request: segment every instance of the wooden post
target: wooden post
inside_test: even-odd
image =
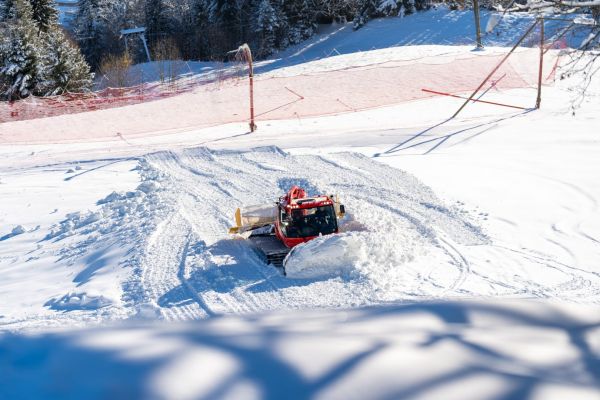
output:
[[[543,69],[544,47],[544,40],[545,42],[544,33],[544,18],[543,16],[538,19],[538,21],[540,24],[540,58],[539,67],[538,86],[538,90],[536,102],[536,109],[539,109],[541,104],[542,78],[543,80]]]
[[[479,0],[473,0],[473,5],[475,21],[476,29],[476,33],[477,49],[483,49],[481,34],[479,7]]]
[[[255,131],[257,127],[255,123],[254,99],[253,80],[253,65],[251,52],[249,47],[247,46],[248,55],[249,63],[249,74],[250,96],[250,128],[251,132]]]
[[[509,52],[496,66],[489,74],[484,80],[455,113],[451,118],[451,119],[456,117],[473,98],[481,89],[485,84],[509,57],[531,32],[535,27],[538,24],[539,20],[536,20],[533,24],[525,33],[513,47]]]
[[[248,44],[244,44],[238,49],[243,51],[245,57],[248,63],[249,69],[249,83],[250,105],[250,121],[249,126],[251,132],[255,132],[258,126],[255,124],[254,105],[254,101],[253,78],[254,74],[253,73],[253,62],[251,50]]]

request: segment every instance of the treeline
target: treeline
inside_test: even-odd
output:
[[[266,57],[277,50],[301,42],[314,34],[318,23],[354,21],[355,28],[359,28],[371,18],[411,13],[428,8],[428,0],[80,0],[78,13],[72,23],[74,33],[87,59],[95,69],[107,55],[123,52],[124,42],[120,35],[121,29],[145,26],[152,55],[165,52],[177,55],[184,59],[211,60],[223,60],[226,53],[244,43],[249,43],[256,58]],[[130,47],[133,57],[142,60],[143,48],[140,40],[130,40]]]
[[[344,22],[353,21],[356,30],[375,17],[406,15],[428,8],[431,0],[79,0],[76,16],[67,24],[68,32],[58,24],[58,13],[54,0],[0,0],[0,100],[14,100],[32,95],[45,96],[90,90],[93,80],[92,71],[103,71],[104,67],[126,70],[131,61],[144,61],[145,55],[141,40],[129,40],[126,55],[121,29],[145,26],[152,59],[225,60],[227,53],[244,43],[250,44],[255,58],[263,58],[278,50],[303,41],[314,34],[319,23]]]
[[[0,100],[14,100],[27,97],[31,95],[46,96],[59,94],[69,91],[82,91],[91,87],[93,76],[90,72],[90,67],[80,52],[78,45],[70,40],[68,34],[58,25],[58,15],[55,5],[49,0],[0,0]]]

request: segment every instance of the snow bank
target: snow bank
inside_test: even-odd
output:
[[[52,309],[61,311],[84,310],[94,310],[111,305],[113,301],[103,296],[89,296],[85,293],[77,293],[71,292],[58,299],[50,299],[45,305]]]
[[[295,247],[288,255],[284,263],[287,278],[296,279],[322,279],[334,277],[341,277],[346,280],[363,279],[378,281],[384,281],[391,268],[401,270],[406,263],[413,261],[418,250],[410,246],[409,242],[395,241],[390,246],[390,239],[380,232],[351,232],[321,237]]]
[[[357,272],[357,265],[365,260],[367,254],[365,250],[365,243],[359,235],[350,234],[331,235],[318,238],[306,243],[297,246],[289,253],[284,262],[286,275],[289,278],[297,278],[301,279],[312,278],[321,278],[335,276],[346,276],[350,277]]]
[[[17,225],[9,233],[5,235],[0,237],[0,241],[6,240],[13,237],[20,235],[26,232],[26,229],[21,225]]]

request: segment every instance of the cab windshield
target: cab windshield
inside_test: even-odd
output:
[[[291,215],[284,215],[284,222],[288,222],[285,228],[285,235],[290,238],[298,238],[316,236],[320,234],[326,235],[337,232],[337,221],[333,205],[304,209],[300,209],[292,210]]]

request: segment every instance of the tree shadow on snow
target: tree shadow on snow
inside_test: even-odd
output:
[[[333,393],[345,384],[360,382],[381,390],[370,392],[353,391],[353,398],[410,399],[439,393],[462,386],[465,392],[483,377],[492,377],[503,385],[495,394],[482,394],[482,399],[513,400],[530,398],[543,385],[559,384],[600,389],[600,361],[588,340],[600,327],[600,323],[585,324],[549,309],[535,314],[501,304],[460,302],[425,303],[375,307],[343,311],[329,311],[324,315],[307,313],[280,320],[262,315],[218,318],[182,325],[122,326],[110,329],[67,332],[32,336],[7,334],[0,337],[0,398],[45,399],[73,398],[114,399],[178,397],[175,391],[167,395],[164,388],[187,387],[186,398],[217,399],[234,396],[233,391],[242,382],[247,393],[259,393],[262,399],[308,399]],[[478,326],[472,315],[486,315],[486,321],[495,321],[505,333],[513,326],[536,328],[565,335],[564,347],[573,346],[581,367],[556,362],[530,363],[524,359],[498,351],[499,340],[491,344],[476,339],[495,327]],[[465,357],[448,368],[431,368],[432,355],[426,351],[449,345]],[[316,364],[318,373],[305,374],[291,353],[281,352],[282,346],[293,346],[302,339],[303,366]],[[422,336],[415,336],[415,317],[437,318],[442,324],[436,329],[418,329]],[[394,375],[394,364],[406,368],[408,362],[417,373],[418,380]],[[363,344],[349,348],[333,345],[337,339],[359,341]],[[376,365],[384,356],[387,374],[380,368],[372,375],[365,369]],[[331,343],[326,362],[320,356],[324,344]],[[185,376],[173,375],[173,366],[184,366]],[[143,353],[145,348],[160,349],[162,345],[173,350]],[[408,349],[412,362],[395,356]],[[406,325],[408,337],[403,335],[402,323]],[[311,344],[324,339],[320,347]],[[190,381],[192,375],[203,378]],[[205,358],[206,350],[214,356]],[[439,360],[443,365],[449,360]]]

